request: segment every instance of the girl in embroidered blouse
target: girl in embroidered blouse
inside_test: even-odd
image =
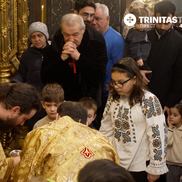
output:
[[[110,84],[108,87],[110,94],[108,98],[101,123],[100,132],[110,139],[113,145],[118,152],[120,159],[120,165],[128,170],[134,178],[136,182],[155,182],[161,175],[169,171],[166,166],[166,147],[167,143],[166,139],[167,131],[164,116],[161,105],[157,97],[146,89],[146,87],[143,83],[139,68],[134,60],[128,56],[119,60],[111,69],[111,79]]]
[[[167,150],[168,148],[167,155],[167,164],[169,171],[167,174],[167,182],[179,182],[180,180],[180,176],[182,179],[182,157],[181,153],[182,149],[182,103],[178,103],[180,104],[176,104],[174,107],[170,108],[170,110],[168,120],[168,134],[167,132],[168,137],[168,141]]]

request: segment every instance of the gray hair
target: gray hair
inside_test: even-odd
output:
[[[76,25],[76,24],[80,24],[82,31],[84,30],[85,25],[83,19],[80,15],[73,14],[69,13],[71,14],[67,14],[62,17],[60,27],[61,25],[61,31],[62,29],[63,23],[66,23],[64,24],[70,27],[72,27]]]
[[[95,3],[96,8],[102,8],[104,13],[105,18],[106,17],[109,16],[109,11],[108,7],[104,4],[99,3]]]

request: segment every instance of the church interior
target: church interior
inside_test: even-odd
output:
[[[6,82],[10,82],[12,76],[18,68],[21,56],[23,52],[27,49],[30,44],[28,34],[28,29],[29,25],[33,22],[38,21],[42,22],[46,24],[48,28],[50,37],[50,41],[58,27],[61,19],[64,14],[70,13],[74,11],[75,0],[1,0],[0,3],[0,83]],[[122,19],[126,9],[134,0],[93,0],[96,2],[104,3],[109,7],[110,19],[110,26],[117,31],[122,34]],[[6,133],[0,133],[0,140],[4,149],[6,155],[9,156],[9,152],[14,149],[21,149],[24,139],[29,129],[25,126],[17,126],[12,132]],[[176,15],[178,16],[182,15],[182,0],[171,0],[177,6]],[[140,0],[147,5],[148,10],[152,12],[154,4],[160,0]]]

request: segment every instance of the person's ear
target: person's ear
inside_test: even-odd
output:
[[[20,107],[18,106],[13,107],[10,111],[12,112],[10,112],[12,117],[14,115],[16,114],[19,114],[20,112]]]
[[[74,10],[74,14],[78,14],[77,15],[79,14],[77,10]]]
[[[42,106],[45,110],[45,106],[43,101],[41,101]]]
[[[137,81],[137,77],[135,75],[133,79],[133,84],[135,85]]]
[[[56,120],[57,120],[62,117],[57,113],[56,116]]]
[[[111,16],[108,16],[106,18],[109,25],[110,17]]]
[[[98,114],[95,114],[92,121],[94,121],[97,115]]]

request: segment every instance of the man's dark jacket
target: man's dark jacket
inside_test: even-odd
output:
[[[69,63],[72,59],[71,57],[64,61],[61,58],[62,48],[65,43],[63,36],[60,29],[56,33],[53,38],[52,45],[48,47],[43,62],[41,72],[41,78],[44,84],[51,83],[56,83],[60,84],[63,88],[65,92],[65,99],[68,100],[77,101],[83,97],[91,97],[97,101],[98,107],[101,106],[101,95],[103,87],[106,71],[107,62],[108,60],[107,55],[107,51],[105,41],[102,35],[91,27],[87,26],[81,43],[77,48],[80,53],[80,58],[76,61],[74,61],[76,65],[76,73],[73,72],[73,67],[70,66]]]
[[[153,76],[148,85],[149,89],[158,97],[163,107],[165,106],[170,107],[174,105],[175,104],[179,103],[182,98],[182,36],[179,32],[174,29],[171,29],[159,39],[157,34],[156,33],[155,29],[149,31],[148,34],[149,41],[151,42],[152,46],[147,62],[148,66],[151,68]]]

